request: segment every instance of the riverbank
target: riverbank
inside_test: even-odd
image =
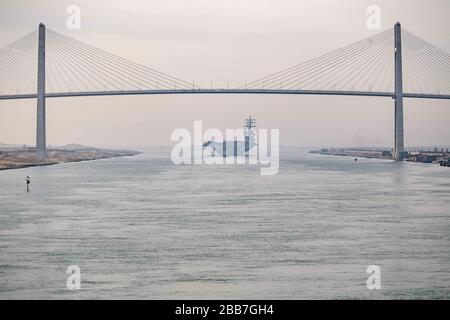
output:
[[[371,149],[347,148],[324,148],[322,149],[309,151],[309,153],[320,154],[324,155],[345,156],[367,158],[372,158],[385,159],[392,160],[392,155],[391,151],[382,149],[375,148]]]
[[[389,150],[378,148],[324,148],[322,149],[309,151],[309,153],[338,156],[348,156],[356,158],[372,158],[392,160],[392,152]],[[449,152],[447,147],[439,150],[436,148],[429,150],[412,150],[405,151],[403,160],[411,162],[430,163],[437,163],[443,166],[449,166]]]
[[[47,156],[44,158],[37,158],[34,148],[3,145],[0,148],[0,170],[15,169],[38,166],[44,166],[63,163],[85,161],[127,156],[132,156],[142,153],[138,151],[128,150],[103,149],[78,145],[72,145],[50,148],[47,149]]]

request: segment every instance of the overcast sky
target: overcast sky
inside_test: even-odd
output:
[[[208,87],[212,81],[215,88],[237,85],[296,64],[389,28],[397,21],[410,31],[450,53],[450,0],[403,0],[371,1],[357,0],[328,1],[272,0],[193,0],[63,1],[59,0],[19,1],[0,0],[0,49],[35,29],[41,20],[48,28],[183,79]],[[47,143],[55,145],[71,143],[100,146],[170,145],[170,133],[177,128],[192,129],[194,120],[204,120],[204,127],[229,128],[241,127],[244,118],[252,114],[261,128],[279,128],[281,144],[307,146],[393,146],[393,100],[389,98],[356,97],[302,96],[186,95],[182,96],[126,96],[47,99]],[[405,99],[405,145],[450,145],[450,101]],[[17,100],[13,101],[0,101],[0,142],[34,144],[36,100]],[[81,8],[81,30],[70,30],[66,28],[67,7],[74,4]],[[367,29],[367,8],[374,4],[381,8],[381,30]]]

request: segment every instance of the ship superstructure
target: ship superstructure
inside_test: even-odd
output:
[[[211,148],[211,156],[221,156],[225,157],[230,156],[248,156],[251,149],[257,146],[256,123],[256,119],[252,118],[250,114],[250,117],[244,120],[244,140],[239,140],[229,141],[225,140],[221,141],[213,141],[209,140],[203,144],[203,148]]]

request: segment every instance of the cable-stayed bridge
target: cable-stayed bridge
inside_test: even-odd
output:
[[[153,94],[304,94],[389,97],[395,100],[395,120],[394,159],[401,160],[404,149],[403,124],[403,98],[450,99],[450,54],[436,47],[406,30],[402,30],[399,22],[392,28],[315,58],[234,88],[202,88],[192,83],[128,60],[48,29],[41,23],[38,29],[0,50],[0,99],[18,99],[37,98],[37,121],[36,150],[39,155],[46,156],[45,98],[83,96]]]

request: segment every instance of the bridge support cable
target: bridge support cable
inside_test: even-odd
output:
[[[270,89],[320,91],[341,91],[348,92],[352,91],[369,92],[390,92],[394,95],[395,88],[394,27],[321,56],[243,84],[237,89]],[[408,96],[422,97],[440,96],[444,98],[450,95],[450,54],[444,51],[415,35],[407,30],[403,30],[402,35],[403,76],[402,80],[403,90]]]
[[[32,93],[36,93],[37,53],[37,31],[33,31],[11,44],[1,49],[0,50],[0,96],[7,95],[12,95]]]
[[[450,54],[440,49],[408,31],[404,29],[402,33],[403,37],[402,42],[403,42],[404,52],[408,60],[408,64],[404,70],[406,82],[404,91],[410,93],[419,93],[428,94],[430,93],[446,95],[450,94]],[[414,84],[413,80],[422,84],[419,88],[413,88]]]
[[[105,91],[128,90],[169,89],[192,89],[192,83],[184,81],[169,75],[125,59],[92,46],[50,30],[48,30],[49,39],[54,49],[54,54],[66,63],[66,67],[74,73],[77,73],[79,78],[83,79],[84,91],[97,91],[100,87]],[[66,92],[68,88],[57,88],[51,92]]]
[[[269,75],[248,83],[238,88],[246,87],[250,89],[261,88],[269,89],[274,88],[314,90],[354,90],[358,85],[358,80],[365,79],[352,77],[354,71],[364,68],[368,69],[371,67],[375,70],[373,65],[379,61],[384,61],[394,51],[388,49],[390,44],[392,49],[393,43],[393,36],[392,29],[390,29],[364,39],[329,53],[275,73]],[[371,91],[388,91],[393,92],[393,88],[383,88],[379,86],[372,85]],[[361,87],[361,91],[369,91],[368,88]]]

